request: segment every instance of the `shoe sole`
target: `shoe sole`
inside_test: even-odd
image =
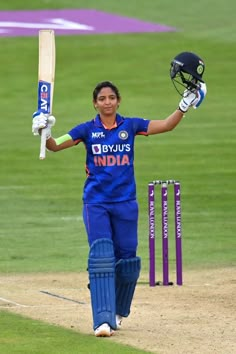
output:
[[[112,330],[109,332],[105,330],[102,330],[95,334],[96,337],[111,337],[114,333],[114,331]]]

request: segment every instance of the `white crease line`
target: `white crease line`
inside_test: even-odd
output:
[[[0,297],[0,301],[8,302],[9,303],[13,304],[17,306],[24,307],[29,307],[26,305],[20,304],[16,302],[10,300]]]
[[[9,307],[12,308],[17,308],[19,306],[27,308],[55,308],[70,309],[72,307],[77,307],[80,305],[78,304],[73,304],[65,306],[66,305],[59,305],[55,306],[54,304],[48,305],[21,305],[17,304],[14,306]],[[2,308],[6,309],[6,306],[2,305],[0,305],[0,308]]]

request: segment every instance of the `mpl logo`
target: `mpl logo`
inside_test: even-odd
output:
[[[43,81],[39,81],[38,88],[38,109],[44,113],[50,113],[50,108],[51,90],[51,84],[48,82]]]
[[[101,144],[93,144],[92,146],[92,150],[93,154],[98,155],[96,154],[101,154]]]
[[[92,132],[92,138],[105,138],[105,134],[102,132]]]

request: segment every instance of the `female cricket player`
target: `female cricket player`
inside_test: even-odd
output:
[[[89,247],[88,266],[94,332],[96,337],[110,337],[115,330],[120,328],[122,319],[129,315],[132,301],[141,266],[141,259],[136,255],[138,242],[137,230],[138,220],[138,206],[136,198],[136,189],[134,173],[134,142],[136,134],[146,136],[171,131],[177,126],[189,108],[199,106],[206,94],[206,86],[203,82],[194,92],[187,89],[176,110],[164,120],[150,120],[139,118],[125,118],[116,112],[121,102],[121,97],[118,89],[112,82],[106,81],[98,84],[93,91],[93,104],[97,112],[96,118],[76,126],[66,134],[56,139],[51,136],[51,128],[55,123],[55,117],[47,117],[38,111],[33,116],[33,134],[39,135],[42,128],[47,130],[47,149],[56,152],[76,145],[83,141],[87,151],[86,162],[86,172],[87,176],[84,187],[83,196],[83,218],[88,238]]]

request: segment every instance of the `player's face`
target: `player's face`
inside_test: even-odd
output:
[[[94,105],[97,110],[103,115],[113,115],[115,114],[117,109],[120,102],[120,99],[118,99],[114,91],[109,87],[104,87],[106,88],[102,88],[97,97],[96,101],[94,101]]]

